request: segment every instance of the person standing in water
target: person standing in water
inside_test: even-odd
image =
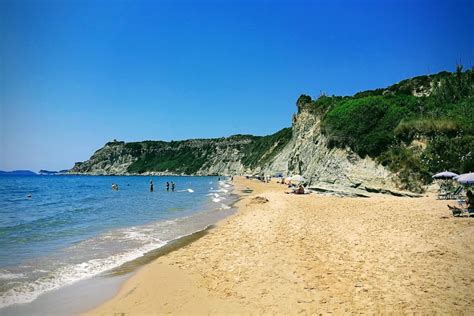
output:
[[[166,185],[166,190],[169,191],[170,185],[170,184],[167,180]]]
[[[154,187],[153,182],[154,181],[150,180],[150,192],[153,192],[154,191]]]
[[[171,190],[174,191],[175,189],[175,183],[173,182],[171,182]]]

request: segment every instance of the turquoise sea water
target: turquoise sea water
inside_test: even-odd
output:
[[[232,185],[227,181],[218,181],[218,177],[135,177],[79,176],[0,176],[0,308],[14,304],[31,302],[43,293],[94,276],[137,258],[178,238],[203,229],[230,214],[230,206],[236,198],[231,193]],[[176,183],[175,192],[166,191],[165,184],[168,180]],[[149,179],[154,181],[154,192],[149,192]],[[111,189],[112,182],[119,185],[118,192]]]

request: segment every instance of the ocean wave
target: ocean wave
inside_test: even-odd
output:
[[[9,280],[25,278],[25,275],[22,273],[12,273],[8,271],[1,269],[0,270],[0,279],[3,280]]]
[[[179,190],[176,192],[185,192],[194,193],[194,190],[189,188],[187,189],[183,190]]]
[[[214,193],[218,192],[221,193],[228,193],[228,190],[224,189],[219,189],[217,190],[209,190],[209,192]]]
[[[148,252],[166,245],[170,241],[161,241],[144,245],[134,250],[118,254],[102,259],[92,259],[82,263],[62,267],[48,275],[40,278],[32,282],[23,282],[19,285],[12,288],[0,295],[0,307],[5,307],[11,305],[31,302],[43,293],[89,278],[116,267],[142,256]]]

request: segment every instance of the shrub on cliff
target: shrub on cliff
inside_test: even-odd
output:
[[[246,166],[250,167],[254,167],[258,165],[262,165],[268,162],[277,155],[290,140],[292,136],[292,128],[285,128],[271,135],[261,137],[255,140],[251,143],[246,146],[243,150],[243,154],[242,163]]]
[[[367,97],[344,100],[338,104],[324,116],[323,123],[323,129],[330,141],[330,145],[342,147],[348,146],[363,157],[367,155],[374,157],[379,155],[393,142],[394,136],[394,129],[403,117],[407,114],[406,104],[411,101],[407,98],[392,97],[372,96]]]

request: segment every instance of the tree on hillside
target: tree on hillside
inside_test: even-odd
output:
[[[298,113],[300,113],[302,108],[307,104],[308,104],[312,102],[312,98],[310,96],[303,94],[301,94],[296,103],[298,109]]]

